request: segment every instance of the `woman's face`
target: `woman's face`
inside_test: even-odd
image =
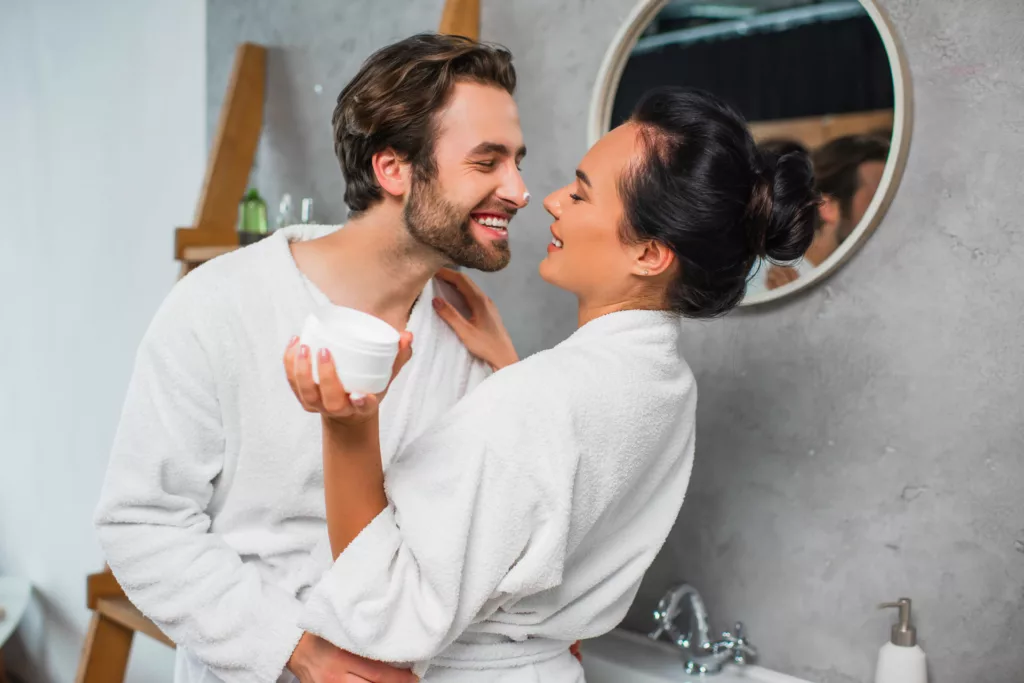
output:
[[[574,293],[586,304],[592,306],[611,306],[628,302],[639,288],[637,257],[644,248],[623,243],[620,234],[624,210],[618,187],[619,180],[630,164],[638,161],[642,152],[634,123],[627,123],[607,133],[589,150],[580,163],[573,182],[549,195],[544,202],[544,208],[556,219],[551,226],[552,240],[548,247],[548,254],[539,267],[540,276],[549,283]]]

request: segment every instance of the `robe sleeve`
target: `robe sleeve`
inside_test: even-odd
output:
[[[185,647],[226,683],[276,682],[302,633],[296,624],[302,605],[293,595],[263,581],[254,565],[245,563],[219,534],[212,532],[207,508],[224,461],[224,433],[216,388],[217,364],[200,338],[210,289],[197,285],[199,272],[180,281],[157,313],[140,346],[94,521],[103,554],[129,599],[178,645]]]
[[[502,402],[496,375],[467,397],[436,426],[402,452],[386,473],[387,508],[344,550],[311,593],[300,621],[302,627],[349,651],[383,662],[426,662],[442,652],[481,616],[487,616],[507,601],[555,586],[561,581],[570,511],[571,482],[562,482],[545,463],[550,456],[536,426],[523,425],[532,415],[517,410],[519,424],[512,424],[510,414],[495,415]]]

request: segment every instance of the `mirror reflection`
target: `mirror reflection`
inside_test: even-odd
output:
[[[675,85],[705,89],[727,100],[745,116],[758,143],[765,152],[779,155],[801,149],[810,153],[818,187],[823,196],[815,240],[802,259],[784,265],[761,261],[752,268],[744,304],[771,297],[767,293],[805,278],[843,247],[851,250],[867,231],[857,229],[871,219],[866,212],[880,185],[891,143],[894,109],[892,68],[876,25],[859,2],[847,0],[726,0],[710,3],[675,0],[667,3],[643,32],[630,54],[613,100],[611,127],[624,122],[643,93],[658,86]]]

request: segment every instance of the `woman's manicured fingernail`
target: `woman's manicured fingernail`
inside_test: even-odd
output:
[[[322,362],[329,362],[331,358],[330,351],[326,348],[322,348],[319,352],[319,360]]]
[[[300,358],[305,359],[309,357],[310,353],[310,348],[306,345],[302,345],[299,349],[299,354],[298,354]]]

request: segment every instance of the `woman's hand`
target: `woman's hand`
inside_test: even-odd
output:
[[[453,330],[471,353],[490,365],[494,371],[520,360],[509,335],[494,304],[473,281],[460,272],[443,268],[436,276],[455,287],[465,300],[470,310],[470,318],[465,318],[448,302],[439,296],[433,300],[434,307],[438,314]]]
[[[387,388],[379,394],[352,398],[340,381],[331,354],[325,348],[318,351],[316,359],[320,381],[319,387],[314,380],[312,372],[312,353],[309,347],[300,343],[297,337],[292,339],[284,354],[284,364],[289,384],[295,395],[306,411],[319,413],[326,419],[340,425],[354,425],[366,423],[377,414],[379,404],[387,392]],[[404,365],[412,356],[412,333],[404,332],[401,336],[389,386]]]

